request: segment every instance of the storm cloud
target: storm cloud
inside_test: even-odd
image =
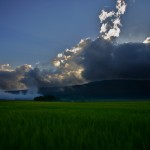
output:
[[[150,44],[146,43],[129,43],[119,44],[105,40],[100,37],[93,41],[89,38],[80,41],[77,45],[70,49],[67,49],[56,57],[53,62],[54,66],[49,69],[42,69],[37,67],[33,68],[29,65],[24,65],[13,69],[8,65],[1,65],[0,74],[0,89],[7,90],[18,89],[22,89],[35,87],[39,88],[40,87],[59,86],[63,86],[81,84],[88,82],[100,80],[115,79],[150,79]]]
[[[27,65],[27,64],[13,68],[8,64],[0,64],[0,90],[10,90],[34,88],[45,87],[61,87],[71,85],[83,84],[83,83],[102,80],[121,79],[150,79],[150,41],[148,37],[144,42],[138,43],[127,43],[119,44],[115,42],[115,38],[119,36],[120,32],[121,23],[121,17],[125,12],[127,6],[124,0],[118,0],[116,6],[116,12],[112,10],[112,11],[108,13],[103,9],[99,17],[101,21],[101,30],[103,31],[99,37],[94,40],[89,38],[83,39],[76,45],[70,49],[66,49],[61,53],[58,54],[54,59],[50,65],[50,63],[43,65],[44,63],[40,66],[40,64],[35,66],[34,69],[31,65]],[[106,29],[106,23],[108,26],[109,20],[112,16],[115,19],[111,20],[113,25]],[[111,32],[115,30],[116,32]],[[110,33],[115,33],[111,35]]]
[[[150,79],[150,50],[150,44],[136,43],[130,43],[118,44],[108,43],[107,41],[103,41],[100,39],[96,39],[87,49],[84,57],[85,59],[83,63],[84,70],[83,74],[82,72],[83,77],[90,81],[96,80],[113,79],[121,79],[119,78],[126,79]]]

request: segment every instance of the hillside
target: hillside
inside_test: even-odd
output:
[[[62,98],[91,98],[114,99],[137,99],[150,98],[150,80],[106,80],[104,81],[98,81],[85,84],[81,85],[77,85],[65,87],[47,87],[39,88],[39,93],[46,95],[50,94],[53,95],[58,96]]]

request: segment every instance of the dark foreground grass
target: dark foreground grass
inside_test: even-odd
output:
[[[61,102],[56,103],[42,102],[27,102],[23,101],[19,102],[10,101],[0,102],[0,150],[44,150],[102,150],[150,150],[150,102],[107,102],[85,103],[65,103]]]

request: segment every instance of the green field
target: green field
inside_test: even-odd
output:
[[[45,102],[17,101],[0,101],[0,150],[48,150],[107,150],[150,150],[150,102],[103,102],[89,103]]]

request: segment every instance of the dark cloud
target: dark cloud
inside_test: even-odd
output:
[[[8,64],[0,64],[0,90],[19,90],[24,89],[31,88],[49,87],[51,88],[56,87],[62,89],[66,86],[81,84],[88,82],[96,81],[100,80],[125,79],[140,79],[144,80],[146,79],[150,79],[150,38],[148,38],[142,43],[130,43],[118,44],[113,40],[116,40],[116,37],[119,37],[121,24],[121,17],[125,12],[127,6],[124,0],[117,0],[116,9],[111,11],[107,12],[103,10],[99,17],[102,23],[100,32],[101,34],[96,40],[92,40],[89,38],[81,40],[79,43],[70,49],[66,49],[55,58],[52,66],[48,63],[37,63],[35,68],[33,68],[29,65],[20,66],[14,69]],[[5,98],[6,96],[10,99],[12,95],[5,92],[0,91],[0,95]],[[25,95],[31,97],[38,94],[30,94],[30,93]],[[24,95],[20,94],[20,97],[24,98]],[[13,99],[18,98],[17,94]],[[117,92],[118,95],[118,89]]]
[[[20,89],[24,89],[27,87],[21,82],[20,82],[22,78],[24,78],[25,71],[26,72],[28,72],[31,68],[31,66],[29,65],[25,65],[15,68],[17,69],[12,69],[8,64],[4,65],[6,64],[2,65],[0,65],[0,89],[5,90],[13,90]]]
[[[128,44],[123,44],[116,47],[116,49],[114,53],[114,58],[113,62],[114,66],[115,74],[118,79],[118,77],[123,78],[140,79],[150,79],[150,45],[145,44],[141,43],[126,43]]]
[[[106,79],[110,77],[112,73],[111,74],[112,70],[111,65],[113,52],[114,46],[113,44],[107,41],[100,38],[97,39],[87,46],[83,53],[84,53],[83,55],[84,59],[82,63],[84,70],[82,74],[85,79],[88,80],[93,80]]]
[[[114,45],[113,43],[109,43],[106,41],[101,40],[103,39],[98,39],[92,43],[87,49],[85,55],[85,59],[83,63],[84,68],[83,77],[91,81],[95,80],[114,79],[118,78],[133,79],[150,79],[150,50],[150,46],[149,44],[137,43],[126,43],[118,45]]]
[[[31,81],[39,87],[46,86],[64,86],[69,85],[80,84],[91,81],[111,79],[150,79],[150,45],[142,43],[129,43],[119,44],[107,41],[100,37],[93,41],[89,39],[81,40],[79,44],[74,47],[70,49],[65,50],[63,53],[58,55],[54,61],[57,65],[56,66],[55,71],[46,70],[42,71],[38,69],[31,70],[25,78],[24,83],[32,83]]]
[[[21,89],[35,87],[39,88],[40,87],[46,87],[63,86],[81,84],[92,81],[112,79],[150,79],[150,44],[140,43],[129,43],[119,44],[107,41],[101,38],[97,38],[97,39],[93,41],[89,39],[81,40],[81,42],[74,47],[70,49],[65,50],[63,53],[58,55],[54,60],[54,64],[58,64],[54,68],[48,69],[44,69],[36,67],[37,68],[32,68],[28,65],[24,65],[13,70],[13,69],[6,65],[2,65],[0,72],[0,89],[6,90],[17,89]]]

